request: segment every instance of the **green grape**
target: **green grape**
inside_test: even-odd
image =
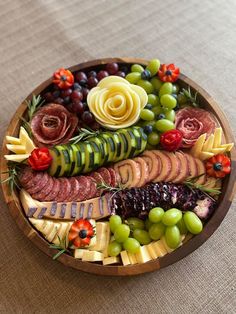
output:
[[[149,230],[151,226],[153,223],[147,218],[145,221],[145,229],[148,230]]]
[[[159,97],[157,95],[153,94],[149,94],[148,97],[148,103],[154,105],[152,106],[156,106],[160,104],[159,101]]]
[[[145,149],[146,150],[152,150],[156,149],[156,147],[152,145],[151,145],[148,143],[147,142]]]
[[[155,77],[153,77],[150,81],[155,91],[158,92],[163,84],[163,83],[159,78]]]
[[[110,256],[114,256],[114,257],[119,255],[122,250],[122,248],[121,244],[115,241],[111,242],[108,246],[108,255]]]
[[[155,124],[155,127],[158,131],[163,132],[165,132],[170,130],[175,129],[175,126],[173,122],[169,120],[165,119],[160,119],[162,120],[158,120]]]
[[[118,226],[117,226],[115,230],[114,236],[116,241],[120,243],[123,243],[129,236],[130,232],[130,228],[126,224],[122,224]]]
[[[138,252],[140,248],[140,244],[136,239],[132,238],[128,238],[123,244],[124,249],[130,253],[134,254]]]
[[[160,61],[157,59],[154,59],[150,60],[146,68],[147,69],[150,71],[152,77],[153,76],[156,74],[157,74],[158,71],[160,67]]]
[[[144,221],[138,218],[134,217],[131,217],[127,219],[127,222],[129,226],[131,231],[134,231],[136,229],[144,229],[145,227]]]
[[[187,234],[188,230],[184,221],[183,217],[178,221],[177,226],[179,229],[181,234]]]
[[[137,72],[132,72],[128,74],[127,74],[125,78],[128,82],[132,84],[136,84],[141,78],[141,73]]]
[[[182,217],[182,213],[179,209],[175,208],[170,208],[172,209],[167,210],[164,214],[162,218],[162,222],[167,226],[172,226],[176,224]]]
[[[140,229],[136,229],[135,231],[134,229],[133,236],[140,244],[145,245],[150,243],[151,241],[151,239],[148,232],[145,230]]]
[[[198,234],[202,231],[203,227],[203,225],[201,221],[197,215],[193,212],[187,211],[184,215],[183,219],[184,219],[185,224],[189,232],[193,234]]]
[[[137,83],[137,85],[143,88],[147,93],[148,94],[152,94],[154,90],[153,86],[152,85],[148,80],[144,80],[140,79]]]
[[[137,72],[141,73],[145,70],[144,69],[141,65],[137,64],[133,64],[131,67],[131,72]]]
[[[153,146],[158,145],[160,141],[160,137],[158,133],[154,132],[152,132],[148,135],[147,140],[148,144],[153,145]]]
[[[176,107],[177,103],[176,99],[171,95],[165,94],[166,95],[162,95],[160,99],[160,102],[163,107],[168,108],[168,110],[174,109]]]
[[[140,118],[146,121],[150,121],[154,120],[155,116],[154,112],[148,109],[142,109],[140,113]]]
[[[161,223],[155,223],[150,226],[149,231],[150,238],[153,240],[158,240],[163,236],[165,232],[165,228],[166,228],[164,224],[160,222]]]
[[[112,233],[114,233],[117,226],[121,225],[122,223],[121,217],[117,215],[113,215],[109,218],[109,222],[110,228]]]
[[[179,246],[181,241],[180,232],[177,226],[175,224],[174,226],[170,226],[166,228],[165,235],[165,239],[167,244],[171,249],[175,249]]]
[[[181,104],[185,104],[187,102],[187,98],[183,95],[182,94],[178,94],[177,99],[178,102],[181,106]]]
[[[172,94],[173,87],[172,84],[173,83],[167,82],[165,83],[161,86],[161,87],[159,91],[159,97],[161,97],[163,95],[168,94]]]
[[[164,214],[164,210],[160,207],[156,207],[151,209],[148,216],[149,220],[153,223],[157,223],[161,221]]]
[[[156,121],[155,120],[151,121],[146,121],[140,120],[141,122],[140,126],[141,125],[143,127],[147,126],[145,125],[150,125],[154,127]]]
[[[174,94],[178,94],[180,88],[178,84],[172,84],[173,87],[172,92]]]
[[[155,116],[157,116],[161,113],[162,109],[160,105],[158,105],[152,108],[152,112],[154,112]]]
[[[165,116],[167,120],[174,122],[175,118],[175,111],[174,110],[170,110],[170,111],[165,112]]]

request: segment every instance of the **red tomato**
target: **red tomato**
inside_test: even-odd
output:
[[[30,157],[29,155],[28,161],[29,165],[35,170],[47,170],[52,161],[52,158],[49,152],[48,148],[44,147],[45,148],[37,148],[32,151]]]
[[[163,148],[168,151],[174,151],[178,149],[181,145],[183,136],[182,137],[182,133],[178,130],[171,130],[166,132],[165,132],[161,135],[160,142]]]

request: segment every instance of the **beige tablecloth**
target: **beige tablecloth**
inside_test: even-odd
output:
[[[115,1],[37,0],[0,0],[0,113],[2,137],[16,108],[35,86],[50,76],[55,69],[62,66],[66,67],[90,59],[112,56],[128,56],[150,58],[158,57],[163,62],[175,62],[181,70],[207,90],[219,103],[228,116],[235,133],[236,129],[236,80],[235,76],[236,62],[236,1],[164,0],[131,1],[119,0]],[[67,268],[46,256],[24,236],[8,213],[8,209],[1,197],[0,240],[0,313],[150,313],[236,313],[236,229],[235,202],[219,228],[205,244],[192,254],[174,265],[160,271],[132,278],[105,278],[87,274]]]

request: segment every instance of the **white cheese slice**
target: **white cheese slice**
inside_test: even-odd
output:
[[[82,259],[83,255],[86,250],[87,249],[75,249],[74,252],[74,258],[78,259]]]
[[[137,255],[127,252],[130,263],[133,265],[138,263],[136,256]]]
[[[153,242],[153,247],[158,257],[162,257],[167,254],[167,251],[162,241],[161,240],[157,240],[159,241]]]
[[[135,255],[137,259],[138,263],[145,263],[153,259],[151,257],[146,246],[144,245],[145,246],[141,246],[138,252],[138,253],[135,254]]]
[[[120,254],[122,262],[124,266],[130,265],[131,263],[128,256],[127,251],[124,250],[123,252],[122,250]]]
[[[104,267],[106,265],[116,264],[120,262],[120,261],[119,257],[106,257],[107,258],[104,258],[103,263]]]
[[[95,262],[99,261],[103,261],[104,257],[104,254],[100,252],[96,251],[85,250],[83,253],[82,257],[82,261]]]
[[[27,159],[29,159],[27,158],[31,155],[27,154],[21,154],[17,155],[14,154],[10,155],[4,155],[5,159],[9,161],[21,162]]]
[[[9,136],[7,134],[6,138],[6,142],[13,145],[20,145],[21,144],[20,139],[15,137]]]
[[[6,145],[7,149],[16,154],[25,154],[27,153],[25,149],[25,146],[22,145],[8,144]]]
[[[156,252],[154,247],[154,243],[152,242],[147,245],[146,246],[150,255],[152,259],[154,259],[158,258],[158,254]]]
[[[22,127],[20,129],[19,138],[22,146],[23,144],[25,147],[26,152],[29,154],[35,149],[35,146],[33,142],[29,136],[26,130]]]

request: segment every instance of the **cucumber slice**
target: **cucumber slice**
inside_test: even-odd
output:
[[[56,174],[60,173],[61,169],[61,166],[59,164],[60,152],[56,149],[58,148],[54,147],[49,149],[50,154],[52,157],[52,163],[51,163],[49,168],[48,171],[51,176],[56,176]]]
[[[71,173],[72,176],[76,175],[82,172],[85,166],[85,161],[86,157],[85,152],[84,145],[83,143],[79,143],[77,144],[73,144],[71,145],[73,153],[73,160],[75,164],[74,167],[73,171]]]

